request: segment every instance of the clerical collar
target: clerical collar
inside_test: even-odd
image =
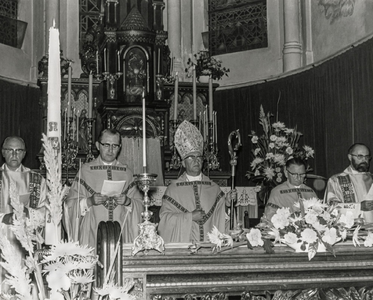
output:
[[[202,177],[202,172],[200,175],[196,176],[191,176],[187,174],[186,173],[187,181],[201,181]]]
[[[115,163],[115,159],[113,162],[109,163],[105,162],[102,160],[102,163],[105,165],[113,165]]]

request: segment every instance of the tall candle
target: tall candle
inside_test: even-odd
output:
[[[104,59],[103,57],[104,61],[104,72],[108,71],[107,70],[107,50],[108,49],[104,48]]]
[[[193,71],[192,75],[193,83],[193,118],[195,122],[197,118],[197,95],[196,78],[196,70],[194,65],[193,67]]]
[[[99,74],[99,58],[98,51],[96,51],[96,74]]]
[[[146,115],[145,96],[145,86],[142,95],[142,119],[143,137],[143,173],[145,173],[147,172],[146,168],[147,164],[146,159]]]
[[[64,113],[64,131],[63,140],[66,140],[67,132],[67,108],[65,108]]]
[[[215,110],[214,114],[214,118],[215,122],[214,121],[215,128],[214,133],[215,131],[215,143],[217,143],[217,113]]]
[[[91,72],[89,75],[89,87],[88,92],[89,90],[88,97],[88,118],[92,118],[92,110],[93,104],[92,100],[93,92],[93,76]]]
[[[49,41],[48,68],[49,72],[48,77],[48,101],[47,124],[47,136],[57,138],[59,143],[61,139],[61,84],[60,61],[60,49],[59,32],[57,28],[55,28],[55,22],[53,22],[53,26],[49,30]]]
[[[211,76],[209,79],[209,120],[212,121],[213,115],[212,117],[213,111],[213,82]]]
[[[71,100],[72,78],[72,68],[70,64],[69,63],[68,72],[68,95],[67,112],[67,134],[69,133],[71,110],[71,104],[72,106]]]
[[[177,108],[178,110],[178,84],[179,80],[178,77],[178,73],[177,71],[175,76],[174,91],[174,120],[177,121],[177,117],[178,113]]]
[[[79,126],[80,128],[79,123],[79,116],[80,112],[81,111],[77,110],[77,116],[76,123],[77,129],[76,140],[78,144],[79,141]]]
[[[118,71],[119,73],[121,68],[120,65],[121,65],[120,58],[120,52],[118,49],[117,54],[117,61],[118,67]]]
[[[160,55],[160,48],[158,48],[158,52],[157,63],[157,74],[160,74],[160,64],[161,60]]]

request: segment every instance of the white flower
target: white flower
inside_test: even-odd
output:
[[[327,227],[325,225],[321,224],[318,221],[312,224],[312,225],[315,230],[319,232],[323,232],[325,231]]]
[[[276,182],[281,183],[282,181],[282,179],[279,175],[276,179]]]
[[[259,164],[263,162],[263,159],[261,158],[257,158],[259,157],[255,158],[251,163],[251,167],[253,171],[257,166]]]
[[[270,141],[275,142],[277,140],[277,136],[275,135],[271,135],[270,137]]]
[[[289,225],[290,209],[291,208],[285,207],[281,208],[279,208],[273,216],[272,215],[271,221],[273,225],[276,229],[282,229]]]
[[[285,242],[289,244],[293,244],[297,242],[298,238],[296,234],[291,232],[289,232],[285,234],[284,237]]]
[[[268,149],[272,149],[276,146],[275,145],[272,141],[271,143],[269,143],[268,147],[270,148]]]
[[[257,143],[259,138],[258,139],[258,135],[257,137],[256,135],[252,137],[251,141],[254,145],[255,144]]]
[[[373,245],[373,234],[372,232],[368,232],[368,234],[364,242],[364,246],[367,247],[372,247]]]
[[[276,122],[272,124],[272,127],[275,129],[284,130],[285,128],[285,124],[281,122]]]
[[[275,143],[280,147],[283,147],[286,142],[286,137],[278,137]]]
[[[256,148],[254,151],[254,155],[257,156],[261,150],[260,148]]]
[[[67,291],[70,287],[71,285],[71,281],[64,271],[60,269],[57,269],[53,271],[50,271],[46,277],[46,279],[48,283],[49,288],[56,291],[63,290]]]
[[[293,149],[291,147],[287,147],[286,149],[286,153],[289,155],[293,154]]]
[[[302,240],[308,242],[309,244],[313,243],[317,241],[317,233],[313,230],[309,228],[305,228],[301,234]]]
[[[254,172],[254,176],[259,176],[260,175],[260,171],[258,169]]]
[[[261,187],[262,186],[258,185],[254,187],[254,191],[257,193],[261,191]]]
[[[263,174],[270,180],[275,176],[275,172],[274,172],[273,168],[269,167],[267,167],[263,170]]]
[[[307,223],[311,225],[313,225],[313,224],[318,222],[318,215],[315,211],[311,210],[307,210],[309,211],[306,211],[305,215],[305,219],[306,223]]]
[[[247,238],[250,243],[253,247],[259,246],[263,246],[264,243],[262,239],[262,235],[260,230],[258,229],[252,228],[246,235]]]
[[[274,158],[274,154],[271,152],[269,153],[267,153],[266,156],[266,160],[270,160]]]
[[[342,214],[339,221],[347,228],[351,228],[354,224],[354,215],[352,211],[347,211],[346,214]]]
[[[284,166],[286,162],[285,163],[285,158],[283,154],[275,154],[274,157],[274,162],[281,166]]]
[[[307,158],[312,157],[313,159],[314,151],[311,147],[304,145],[303,148],[306,152],[306,156]]]
[[[327,243],[331,245],[334,245],[338,240],[337,232],[336,228],[332,227],[332,228],[329,229],[329,228],[326,229],[322,237],[322,240]]]

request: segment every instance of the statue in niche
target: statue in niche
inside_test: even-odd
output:
[[[126,100],[129,102],[134,102],[141,101],[141,97],[144,89],[147,84],[146,81],[147,76],[146,67],[146,58],[144,53],[140,48],[135,48],[130,50],[127,56],[126,81]]]
[[[84,108],[81,112],[79,120],[79,129],[78,127],[79,133],[79,149],[86,151],[88,151],[88,146],[89,132],[87,114],[87,110],[85,109]]]

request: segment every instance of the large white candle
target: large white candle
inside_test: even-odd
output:
[[[178,77],[178,73],[177,71],[175,76],[174,91],[174,121],[177,121],[178,109],[178,85],[179,81]]]
[[[47,124],[47,137],[57,137],[59,143],[61,139],[61,111],[60,113],[61,105],[61,84],[60,61],[60,49],[59,32],[57,28],[55,28],[53,23],[53,27],[50,28],[49,33],[48,76],[48,101]]]
[[[209,121],[212,121],[213,115],[213,82],[211,76],[209,79]]]
[[[196,73],[195,66],[193,66],[193,71],[192,75],[193,83],[193,120],[196,121],[197,117],[197,94],[196,77]]]
[[[146,115],[145,96],[145,91],[143,91],[142,96],[142,119],[143,137],[143,173],[146,173],[146,168],[147,164],[146,159]],[[145,87],[144,88],[145,90]]]
[[[96,74],[99,74],[99,58],[98,51],[96,51]]]
[[[92,100],[93,88],[93,76],[91,72],[89,75],[89,83],[88,104],[88,118],[92,118],[92,110],[93,104]]]
[[[77,112],[77,118],[76,122],[77,130],[76,139],[78,145],[79,139],[79,131],[80,127],[79,120],[80,111],[78,109]]]

